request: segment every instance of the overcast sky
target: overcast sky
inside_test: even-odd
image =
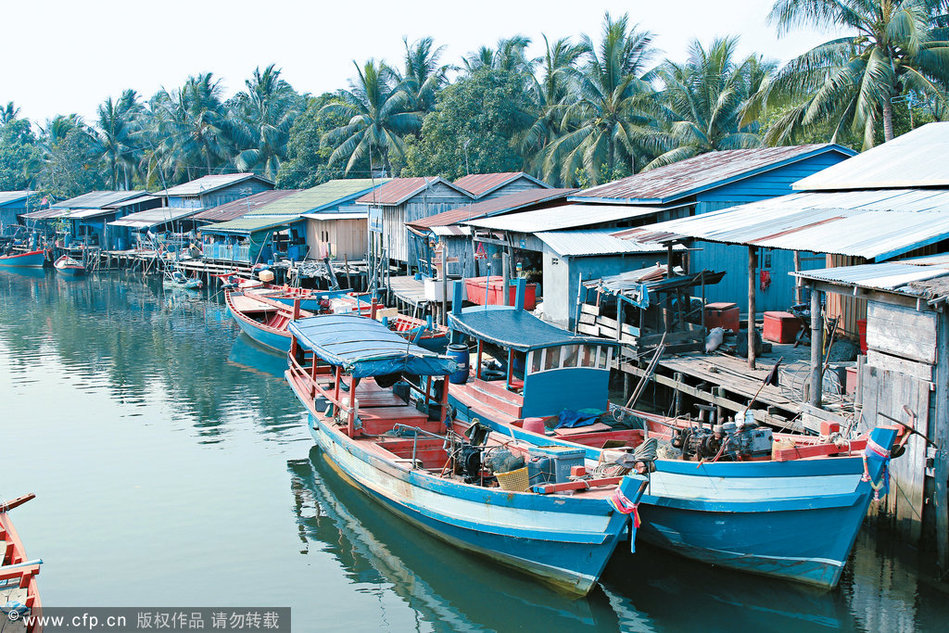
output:
[[[741,54],[758,52],[779,60],[788,59],[831,37],[829,33],[799,31],[779,38],[766,19],[772,0],[630,0],[621,3],[596,0],[476,0],[469,2],[414,0],[313,1],[265,0],[160,0],[151,3],[138,0],[4,0],[0,5],[4,28],[0,43],[0,104],[13,100],[24,116],[41,123],[56,114],[79,113],[91,123],[98,103],[131,87],[147,98],[163,87],[170,89],[183,85],[188,76],[209,71],[222,80],[227,97],[241,89],[255,67],[275,63],[297,91],[317,94],[347,86],[354,73],[353,60],[384,59],[401,67],[404,36],[411,41],[429,35],[446,48],[442,63],[458,63],[461,57],[483,45],[494,45],[498,39],[521,33],[533,40],[530,56],[541,55],[544,33],[550,39],[587,33],[598,43],[604,12],[618,16],[628,11],[631,21],[653,32],[664,56],[684,61],[689,40],[696,38],[706,44],[719,35],[740,35]]]

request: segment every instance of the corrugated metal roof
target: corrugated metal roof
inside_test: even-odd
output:
[[[0,191],[0,206],[4,206],[21,200],[25,200],[33,193],[28,190],[22,190],[20,191]]]
[[[300,191],[263,206],[250,212],[250,215],[297,215],[319,211],[324,208],[372,190],[374,185],[379,186],[389,181],[386,179],[338,179],[331,180],[311,188]]]
[[[949,238],[949,191],[908,189],[822,193],[798,193],[695,216],[627,230],[623,237],[640,241],[669,241],[686,237],[715,242],[856,256],[883,261],[917,248]]]
[[[261,192],[199,212],[194,216],[195,220],[210,222],[223,222],[241,217],[263,206],[300,191],[296,189],[290,190],[270,190]]]
[[[469,197],[473,197],[471,193],[439,177],[411,177],[407,178],[395,178],[378,187],[355,201],[359,204],[390,206],[398,206],[414,196],[438,183],[441,183]]]
[[[312,213],[306,213],[299,217],[321,221],[348,220],[368,220],[368,210],[361,211],[322,212]]]
[[[108,223],[110,226],[123,226],[133,228],[148,228],[158,225],[191,217],[197,213],[198,209],[188,209],[161,207],[133,213]]]
[[[251,179],[255,179],[272,186],[274,183],[267,179],[252,173],[233,173],[231,174],[224,174],[208,175],[170,188],[160,193],[167,196],[197,196]]]
[[[550,186],[524,172],[498,172],[500,173],[478,174],[469,174],[454,181],[455,185],[471,193],[476,197],[481,197],[488,194],[509,183],[521,178],[525,178],[538,185],[545,188],[549,188]]]
[[[49,208],[64,209],[100,209],[109,205],[139,197],[147,194],[146,190],[136,190],[134,191],[95,191],[84,194],[54,204]]]
[[[136,197],[105,205],[103,205],[102,209],[118,209],[143,203],[152,201],[161,200],[161,196],[146,193]]]
[[[229,221],[205,226],[200,228],[203,233],[224,233],[247,234],[279,227],[286,226],[302,221],[300,216],[265,217],[257,216],[246,216]]]
[[[50,208],[31,212],[24,214],[21,217],[28,220],[43,220],[64,217],[70,213],[70,209]]]
[[[936,266],[916,266],[899,262],[887,262],[878,264],[870,264],[803,271],[792,274],[802,279],[837,284],[845,286],[898,292],[910,283],[933,279],[949,275],[949,268]]]
[[[527,211],[466,221],[465,224],[481,228],[526,233],[532,233],[584,227],[606,222],[611,222],[657,214],[669,209],[645,206],[586,204],[572,204],[545,209]]]
[[[432,233],[438,236],[466,236],[471,234],[471,227],[454,225],[449,225],[447,226],[436,226],[431,228]]]
[[[949,154],[949,122],[935,122],[921,127],[798,181],[793,186],[794,190],[810,191],[949,186],[949,166],[944,158]]]
[[[454,224],[467,220],[498,215],[520,209],[535,204],[563,199],[568,195],[577,191],[576,189],[552,189],[532,189],[506,195],[450,210],[407,223],[407,225],[421,230]]]
[[[560,256],[568,257],[665,252],[665,247],[658,244],[645,244],[619,238],[614,236],[616,229],[591,229],[587,230],[573,230],[542,232],[536,233],[537,237]]]
[[[834,152],[851,157],[856,152],[835,144],[813,144],[809,145],[744,149],[710,152],[622,179],[580,191],[571,200],[603,200],[645,203],[662,203],[669,202],[733,182],[823,153]]]

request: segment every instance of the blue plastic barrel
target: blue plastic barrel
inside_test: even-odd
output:
[[[449,344],[447,350],[447,355],[457,363],[458,368],[449,375],[449,382],[453,384],[463,384],[467,381],[469,373],[469,354],[467,345],[463,344]]]

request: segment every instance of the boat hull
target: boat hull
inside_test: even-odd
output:
[[[308,425],[311,435],[330,460],[353,485],[394,513],[416,526],[453,545],[495,560],[510,567],[536,575],[546,582],[571,593],[586,594],[592,589],[617,545],[628,533],[628,517],[612,509],[605,497],[594,499],[574,499],[569,497],[512,492],[496,488],[483,488],[433,476],[423,471],[404,469],[369,453],[330,425],[325,425],[310,412]],[[623,493],[632,500],[638,497],[639,481],[628,477],[623,482]]]
[[[238,314],[233,310],[229,310],[236,323],[249,337],[259,344],[276,351],[284,353],[288,352],[290,348],[292,337],[286,330],[282,331],[276,331],[271,328],[265,328],[260,324],[253,320]]]
[[[58,273],[68,278],[74,278],[83,276],[87,273],[85,267],[77,261],[67,257],[63,257],[54,262],[54,267]]]
[[[641,503],[641,538],[654,545],[689,558],[739,570],[830,588],[836,586],[872,499],[870,481],[863,481],[864,463],[859,455],[806,460],[702,463],[660,459],[655,461],[656,469]],[[493,420],[468,404],[449,395],[449,400],[464,419],[478,418],[481,423],[527,442],[579,447],[568,440],[542,436]],[[891,446],[895,432],[889,429],[875,429],[878,445]],[[597,460],[600,450],[582,446],[588,459]],[[871,466],[870,475],[876,478],[882,466]]]
[[[0,256],[0,267],[13,268],[43,268],[45,260],[45,251],[40,250],[35,251],[10,255]]]
[[[863,464],[859,456],[793,462],[757,462],[704,464],[658,460],[641,507],[641,538],[654,545],[689,558],[742,571],[777,577],[827,588],[836,586],[867,511],[872,493],[868,482],[862,482]]]

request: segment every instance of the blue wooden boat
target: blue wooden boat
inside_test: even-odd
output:
[[[585,594],[594,586],[613,551],[628,532],[636,538],[632,517],[646,481],[641,478],[624,478],[540,492],[525,489],[517,480],[524,470],[494,470],[502,458],[530,448],[491,432],[476,442],[457,432],[447,417],[446,376],[457,369],[453,360],[411,344],[376,321],[353,315],[321,315],[291,322],[292,342],[286,378],[308,413],[308,428],[317,443],[355,487],[414,525],[458,547],[484,555],[571,592]],[[486,485],[497,480],[504,488]]]
[[[294,318],[311,317],[312,313],[301,310],[295,315],[294,308],[264,297],[237,291],[225,291],[225,301],[229,312],[242,331],[259,344],[280,352],[289,352],[292,336],[287,329],[289,324]]]
[[[311,312],[300,308],[298,314],[294,315],[294,308],[264,294],[248,291],[225,291],[225,299],[229,312],[242,330],[256,342],[266,347],[282,352],[287,352],[290,348],[291,335],[288,330],[289,323],[296,318],[307,318],[315,315]],[[435,326],[429,322],[395,313],[379,319],[390,330],[426,349],[438,352],[444,352],[448,342],[448,328]]]
[[[11,253],[4,255],[0,255],[0,267],[23,268],[21,267],[32,268],[42,268],[44,265],[46,252],[41,249],[22,253]]]
[[[86,267],[79,261],[66,255],[63,255],[56,260],[53,265],[57,272],[67,277],[74,278],[82,276],[86,274]]]
[[[751,444],[766,437],[766,449],[746,454],[737,448],[721,461],[713,454],[699,462],[682,459],[626,459],[625,464],[654,470],[642,502],[642,539],[690,558],[746,571],[781,577],[824,587],[835,587],[885,467],[896,430],[882,427],[873,430],[871,437],[850,442],[845,448],[800,436],[789,437],[795,446],[772,459],[772,431],[728,423],[718,431],[738,448],[747,437]],[[450,384],[449,401],[461,419],[477,419],[494,429],[540,446],[583,447],[590,469],[614,463],[621,469],[623,455],[644,444],[646,436],[670,437],[679,430],[671,420],[609,406],[608,397],[609,370],[614,343],[603,339],[578,337],[512,307],[469,308],[449,316],[453,330],[477,340],[477,351],[470,375],[454,377],[462,384]],[[689,428],[695,437],[713,437],[713,429],[694,424]],[[615,418],[632,418],[638,428],[617,428]],[[495,359],[496,370],[486,361],[489,352]],[[577,426],[585,416],[592,423]]]
[[[200,278],[186,276],[183,272],[177,270],[166,273],[163,282],[163,286],[167,288],[190,290],[200,290],[203,286],[203,282]]]

